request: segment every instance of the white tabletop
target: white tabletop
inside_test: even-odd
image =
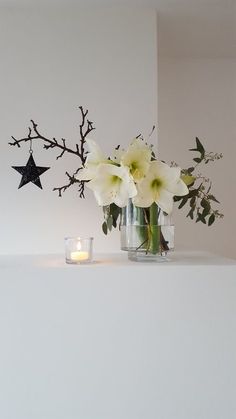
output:
[[[114,255],[95,255],[95,263],[88,265],[66,265],[63,255],[0,256],[0,418],[7,419],[221,419],[236,419],[236,261],[200,252],[173,252],[170,262],[157,264],[129,262],[125,253]]]
[[[114,253],[106,253],[95,254],[93,258],[93,263],[77,265],[77,269],[83,269],[81,268],[89,269],[109,267],[111,266],[118,267],[130,267],[140,269],[140,267],[151,268],[155,269],[161,267],[168,268],[172,266],[236,266],[236,260],[223,257],[223,256],[201,251],[175,251],[169,253],[166,262],[155,263],[151,262],[135,262],[128,260],[127,254],[126,252]],[[67,264],[66,264],[64,255],[52,254],[40,254],[22,255],[16,254],[18,255],[0,255],[0,269],[11,268],[28,268],[26,267],[35,268],[65,268],[70,269],[76,266]]]

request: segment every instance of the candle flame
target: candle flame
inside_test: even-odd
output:
[[[81,249],[81,243],[79,240],[77,243],[77,250],[80,251]]]

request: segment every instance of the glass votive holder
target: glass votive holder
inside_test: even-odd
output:
[[[73,264],[85,264],[90,263],[92,262],[93,254],[93,237],[84,238],[76,237],[66,237],[65,240],[65,253],[66,263]]]

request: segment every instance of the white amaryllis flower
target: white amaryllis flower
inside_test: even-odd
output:
[[[109,204],[114,203],[120,207],[124,207],[128,204],[128,199],[134,197],[137,193],[135,185],[129,173],[129,169],[125,167],[121,167],[111,164],[100,164],[97,169],[96,176],[92,180],[85,185],[92,190],[99,205],[102,206],[111,205]]]
[[[181,173],[181,169],[178,167],[170,167],[166,164],[160,161],[152,161],[147,175],[141,182],[137,184],[138,194],[133,198],[133,202],[135,206],[142,207],[150,207],[154,202],[165,212],[169,214],[173,208],[173,199],[174,195],[181,196],[188,194],[188,189],[185,183],[180,178]]]
[[[103,163],[107,162],[107,160],[104,155],[102,151],[95,141],[91,140],[92,139],[87,139],[86,142],[88,146],[89,151],[86,159],[84,167],[78,174],[76,178],[79,180],[89,180],[93,179],[96,175],[97,169],[100,164]]]
[[[139,182],[148,172],[151,159],[152,152],[150,147],[140,138],[136,138],[130,145],[125,153],[121,157],[121,161],[120,159],[121,164],[128,167],[133,178],[135,182]]]

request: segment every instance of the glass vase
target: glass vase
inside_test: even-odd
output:
[[[128,258],[133,261],[152,262],[160,262],[168,260],[167,256],[169,251],[173,250],[174,246],[174,226],[172,223],[171,216],[164,213],[155,203],[147,208],[135,207],[130,199],[128,205],[122,209],[121,220],[121,249],[128,252]]]

